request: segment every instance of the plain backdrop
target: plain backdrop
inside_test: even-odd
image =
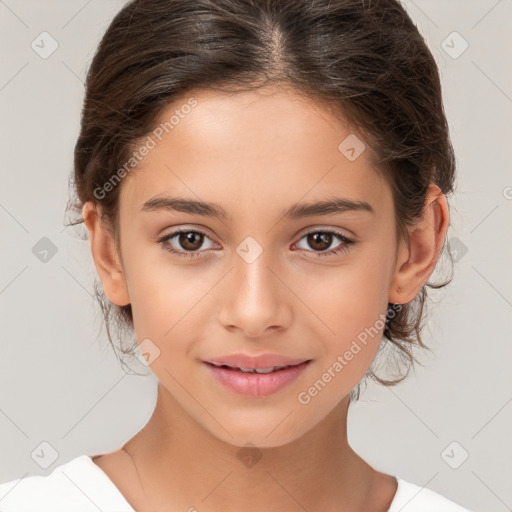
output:
[[[68,187],[83,98],[85,74],[101,36],[124,1],[118,0],[0,0],[0,122],[1,160],[0,216],[1,236],[0,293],[1,320],[0,361],[0,482],[31,474],[48,474],[56,467],[83,453],[91,455],[117,449],[147,423],[155,405],[156,379],[125,374],[110,346],[92,292],[96,274],[88,242],[81,240],[73,229],[64,226]],[[503,512],[512,508],[512,392],[511,379],[512,343],[511,223],[512,201],[511,148],[512,75],[510,34],[512,7],[511,0],[405,0],[405,6],[432,50],[440,69],[445,106],[458,163],[457,194],[448,198],[451,208],[450,245],[455,259],[453,283],[429,300],[429,321],[423,338],[435,355],[422,357],[423,364],[403,384],[389,389],[370,383],[358,402],[350,406],[349,441],[357,452],[376,468],[432,489],[475,511]],[[42,469],[31,456],[47,442],[57,457],[51,466]],[[59,46],[46,59],[32,48],[40,37]],[[432,280],[449,275],[449,259],[443,254]]]

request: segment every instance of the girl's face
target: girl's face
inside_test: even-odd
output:
[[[139,151],[140,165],[125,178],[120,194],[120,248],[126,301],[118,304],[131,303],[136,335],[143,352],[148,352],[150,367],[177,407],[218,438],[240,447],[249,442],[262,447],[278,446],[295,440],[323,420],[363,377],[375,357],[381,339],[397,254],[397,246],[391,190],[370,165],[370,149],[332,114],[290,91],[262,89],[228,96],[202,90],[173,105],[161,116],[162,125],[145,140],[147,150]],[[264,396],[246,396],[219,382],[206,361],[234,354],[256,355],[270,353],[309,363],[285,387]],[[358,208],[314,208],[313,204],[336,200],[367,204]],[[183,208],[171,209],[170,200],[180,198]],[[210,204],[199,208],[185,207],[188,201]],[[238,370],[228,370],[242,379],[253,378]],[[258,387],[247,383],[248,393]],[[212,214],[213,210],[222,211],[226,216]],[[180,229],[187,233],[173,236]]]

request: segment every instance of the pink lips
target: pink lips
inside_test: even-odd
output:
[[[240,353],[233,354],[209,359],[206,362],[240,368],[266,368],[278,366],[292,365],[296,365],[306,361],[308,358],[293,358],[271,353],[265,353],[257,355],[252,355]]]
[[[246,396],[261,397],[270,395],[285,387],[303,373],[310,361],[305,359],[294,359],[274,354],[263,354],[256,356],[241,354],[234,354],[222,357],[209,359],[203,362],[216,380],[234,392]],[[275,368],[270,373],[258,373],[244,372],[239,368],[250,369],[262,369]]]

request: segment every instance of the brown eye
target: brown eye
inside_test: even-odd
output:
[[[304,234],[301,239],[305,239],[307,247],[306,252],[315,257],[319,258],[342,253],[348,250],[350,246],[356,243],[355,241],[336,231],[327,230],[325,231],[315,231]],[[336,239],[340,242],[339,244],[329,250],[328,250]]]
[[[165,250],[178,256],[191,257],[201,256],[208,252],[207,250],[200,250],[206,240],[210,240],[210,238],[203,232],[195,230],[178,230],[160,239],[159,242]],[[206,248],[207,249],[211,248],[211,246]]]
[[[312,233],[307,235],[307,241],[309,246],[317,250],[321,250],[322,251],[326,249],[330,246],[332,242],[333,234],[325,232],[319,232],[317,233]]]
[[[198,232],[191,231],[189,232],[180,232],[177,238],[180,247],[188,251],[194,251],[199,249],[203,243],[203,234]]]

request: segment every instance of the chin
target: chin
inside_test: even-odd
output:
[[[287,417],[288,413],[279,415],[279,417],[269,416],[268,420],[264,421],[259,413],[255,412],[258,418],[246,418],[242,425],[241,421],[235,422],[224,421],[222,425],[224,428],[215,425],[214,431],[209,430],[212,435],[226,443],[239,448],[249,447],[268,448],[273,448],[283,446],[292,442],[298,439],[304,435],[308,429],[304,429],[304,424],[299,431],[297,425],[291,424],[292,413]]]

